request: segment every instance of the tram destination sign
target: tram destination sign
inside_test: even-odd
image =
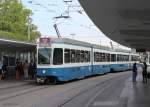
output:
[[[39,43],[40,41],[39,45],[42,46],[51,46],[51,38],[40,38]]]

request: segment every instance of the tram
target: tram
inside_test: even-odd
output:
[[[68,81],[76,79],[80,79],[85,77],[94,75],[107,73],[110,72],[123,71],[127,70],[132,69],[132,65],[134,62],[139,60],[139,56],[138,54],[134,54],[126,50],[114,50],[110,48],[103,46],[96,45],[88,43],[70,39],[66,38],[40,38],[39,45],[38,43],[37,50],[37,74],[36,72],[37,79],[37,83],[55,83],[63,81]]]

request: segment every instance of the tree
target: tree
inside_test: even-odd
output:
[[[32,41],[32,42],[36,41],[37,37],[40,36],[40,32],[37,31],[37,27],[33,24],[31,24],[30,28],[31,36],[30,40],[28,40],[28,22],[29,16],[33,15],[32,14],[32,11],[28,9],[25,8],[22,4],[17,1],[19,0],[6,0],[2,2],[0,2],[0,38],[4,38],[18,40],[27,41]]]

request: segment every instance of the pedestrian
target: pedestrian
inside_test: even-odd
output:
[[[136,63],[133,64],[133,68],[132,73],[133,71],[132,78],[133,82],[136,82],[137,72],[137,68]]]
[[[19,59],[16,59],[16,68],[15,66],[16,70],[16,80],[20,80],[20,63]]]
[[[143,69],[142,73],[143,79],[143,83],[147,83],[147,66],[146,62],[143,62]]]
[[[24,65],[22,61],[21,60],[19,67],[20,75],[21,79],[24,78],[24,72],[23,67]]]
[[[24,73],[24,79],[27,80],[28,78],[28,71],[29,65],[27,60],[26,59],[23,67]]]
[[[3,64],[2,67],[2,78],[3,80],[7,78],[6,75],[7,71],[7,67],[6,64]]]
[[[2,80],[2,64],[0,60],[0,80]]]
[[[29,65],[29,74],[31,79],[34,79],[35,75],[36,67],[36,63],[32,62],[34,61],[32,59]]]

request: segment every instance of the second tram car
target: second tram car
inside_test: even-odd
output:
[[[55,83],[59,81],[68,81],[70,80],[83,78],[87,76],[90,76],[98,74],[102,74],[110,72],[114,72],[119,71],[131,69],[133,63],[139,59],[139,55],[130,53],[129,51],[121,50],[113,50],[110,48],[102,46],[92,44],[75,40],[64,38],[41,38],[39,44],[37,48],[37,75],[37,83],[42,83],[46,82],[51,83]]]

